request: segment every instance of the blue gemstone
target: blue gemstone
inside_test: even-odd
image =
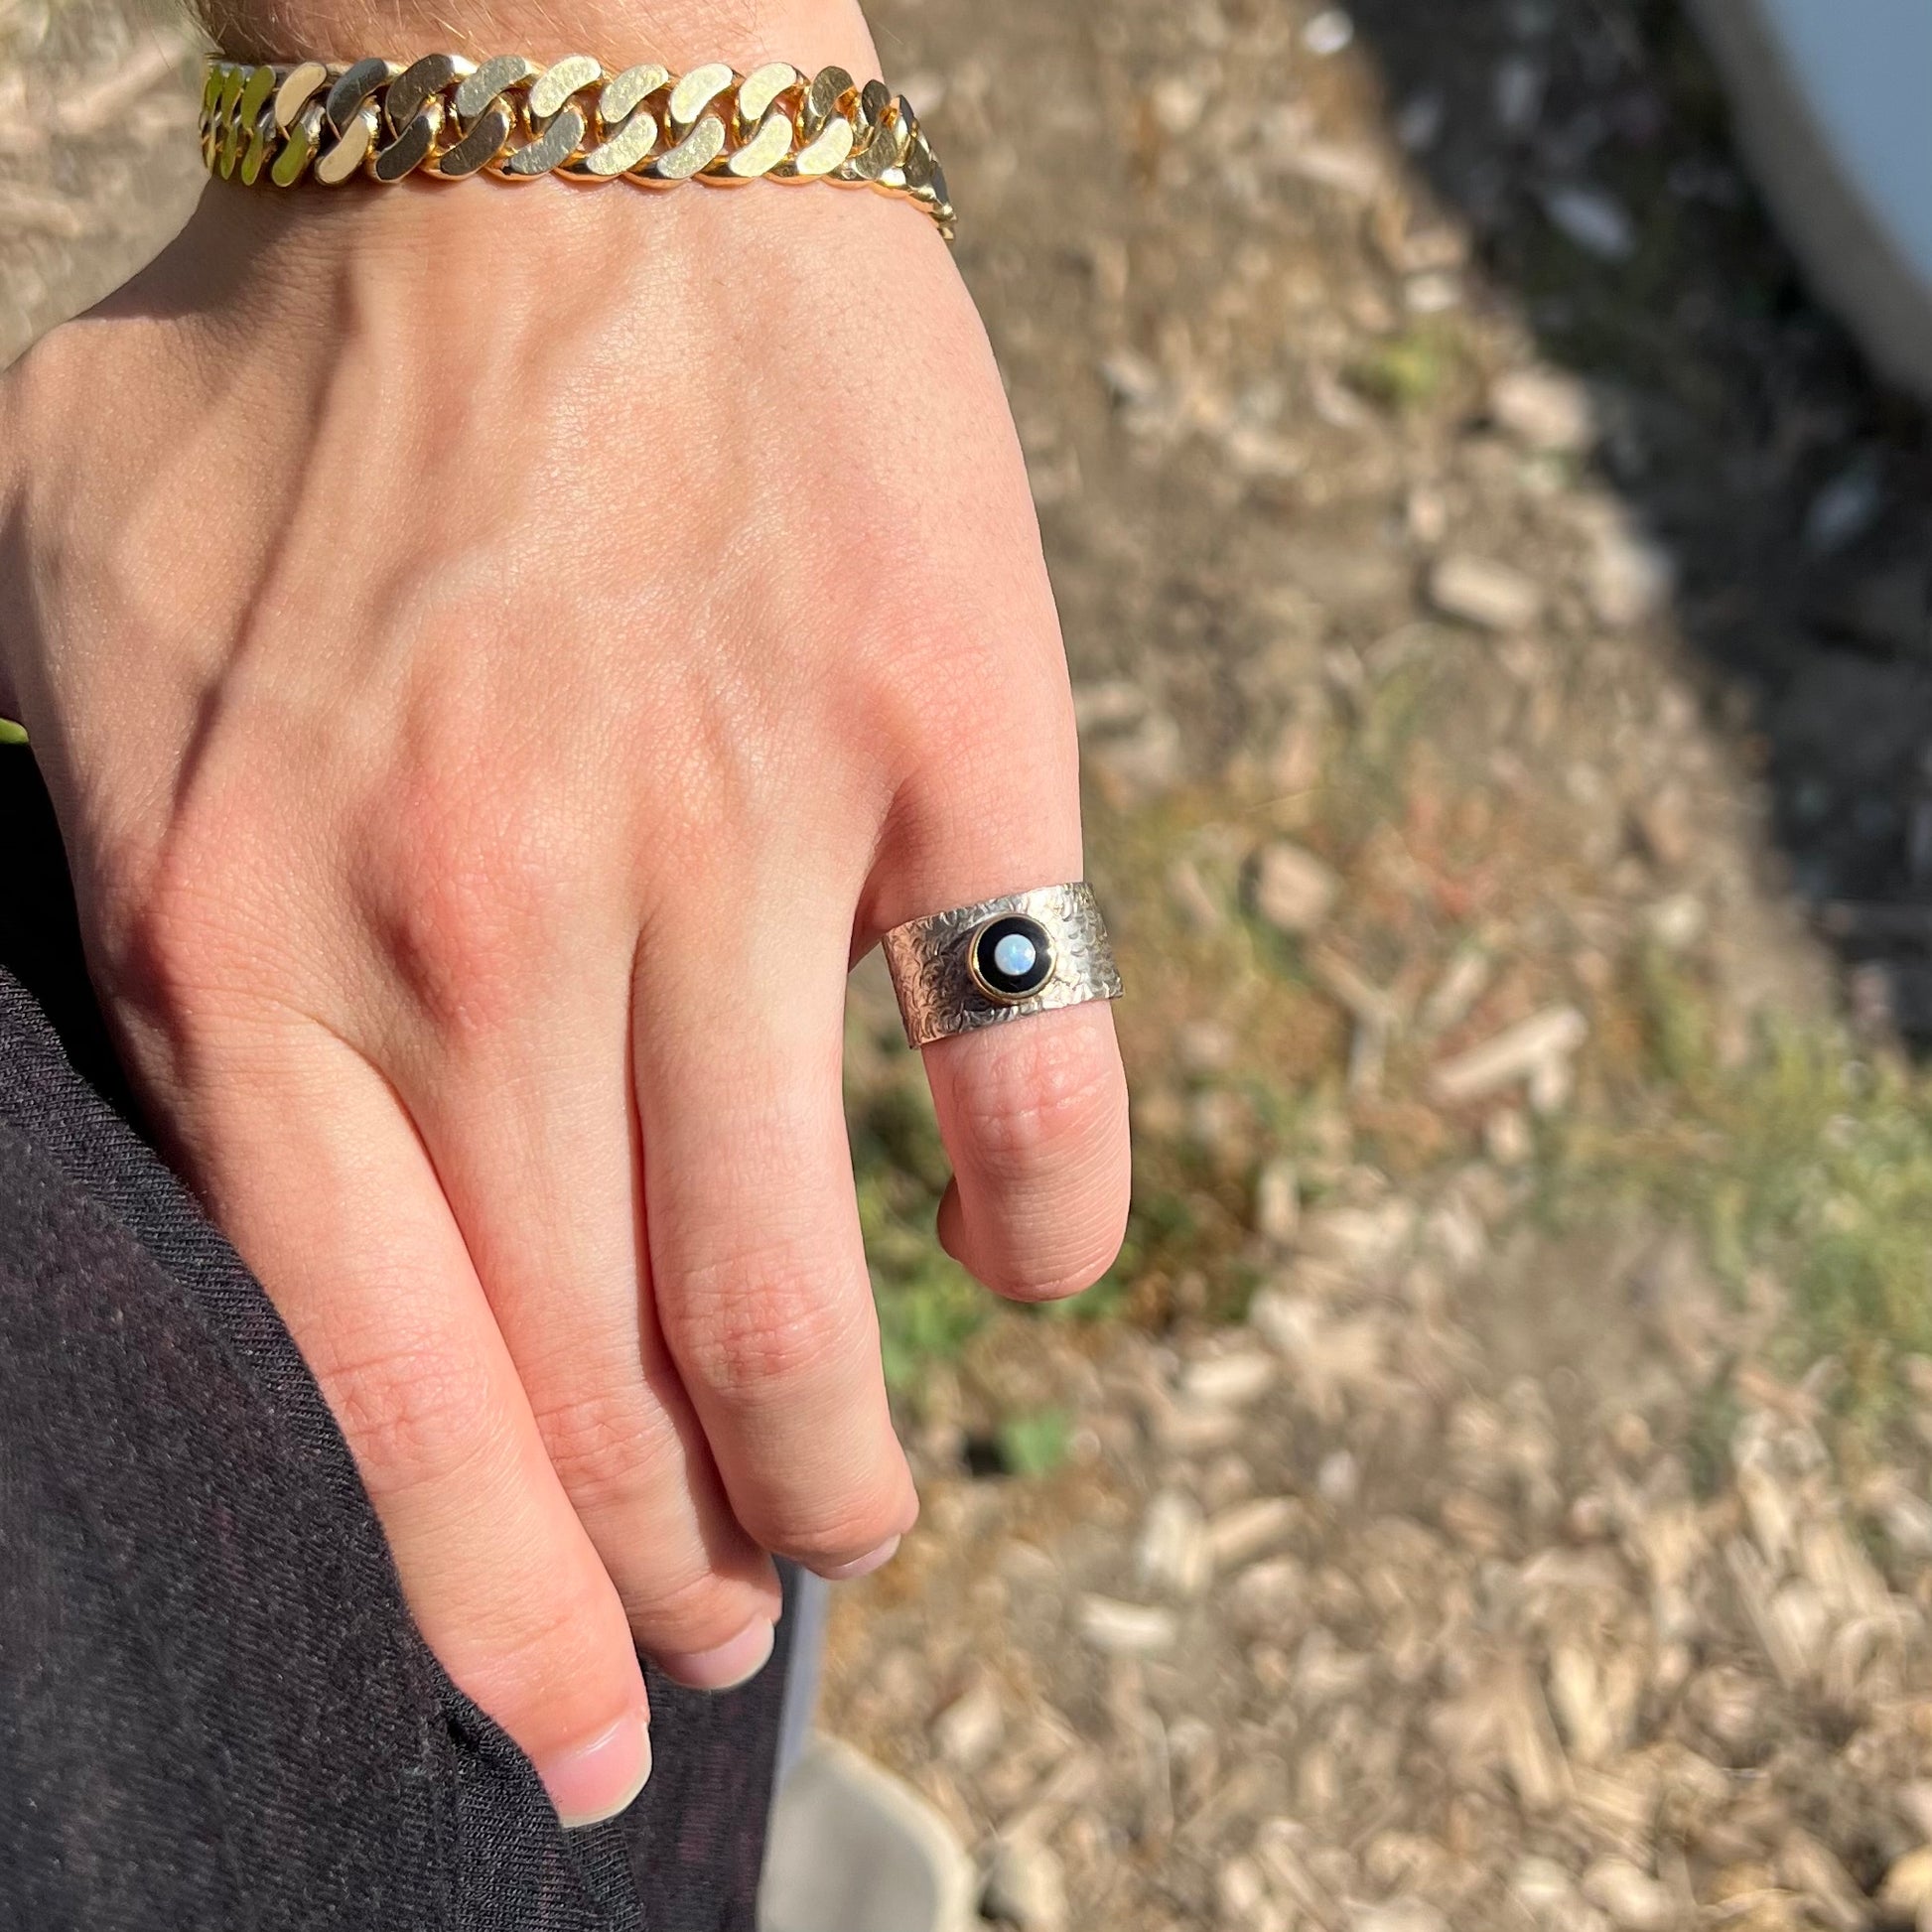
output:
[[[1010,932],[999,939],[993,954],[994,963],[1000,973],[1015,981],[1025,981],[1035,970],[1038,953],[1034,942],[1022,932]]]

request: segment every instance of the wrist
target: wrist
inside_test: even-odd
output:
[[[400,0],[377,9],[369,0],[201,0],[200,12],[217,46],[236,58],[270,61],[317,59],[346,62],[376,54],[404,62],[430,52],[456,52],[474,59],[513,52],[548,62],[576,52],[592,54],[612,69],[649,60],[677,70],[720,60],[746,72],[766,61],[785,60],[807,70],[837,64],[866,78],[878,72],[877,59],[859,0],[760,0],[757,5],[710,0],[563,0],[536,12],[511,0],[472,0],[460,7],[438,6],[434,0]]]
[[[425,385],[462,393],[466,354],[488,359],[525,335],[554,341],[575,318],[628,305],[642,329],[670,286],[708,287],[723,263],[753,264],[775,285],[836,305],[841,299],[840,264],[857,247],[880,247],[896,262],[948,251],[928,213],[898,199],[825,188],[751,184],[732,190],[690,185],[658,194],[619,183],[590,188],[552,178],[515,187],[494,183],[437,185],[412,178],[394,186],[267,191],[215,180],[177,242],[94,315],[147,327],[154,316],[190,319],[228,357],[271,339],[294,363],[340,356],[350,334],[381,341],[384,362],[424,363]],[[728,276],[721,286],[726,314],[744,295]]]
[[[667,64],[638,64],[615,73],[595,56],[575,55],[548,66],[520,55],[472,62],[444,51],[402,67],[400,57],[280,65],[216,56],[207,66],[201,140],[209,172],[248,188],[295,187],[306,179],[339,190],[359,172],[382,184],[406,227],[423,211],[410,191],[467,180],[484,170],[502,181],[530,183],[552,175],[575,187],[732,188],[772,181],[862,188],[916,207],[950,242],[955,217],[942,169],[911,105],[875,76],[861,84],[842,62],[825,62],[816,69],[752,56],[753,71],[734,74],[730,59],[667,74]],[[307,197],[290,197],[272,231],[370,229],[355,196],[344,190],[340,208],[311,208]],[[847,21],[863,37],[863,18],[854,11]],[[448,187],[430,190],[431,201],[447,201]]]

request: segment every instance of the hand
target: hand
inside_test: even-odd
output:
[[[455,1678],[530,1751],[569,1823],[621,1808],[649,1767],[637,1644],[692,1684],[734,1682],[767,1655],[777,1600],[767,1550],[836,1576],[881,1562],[917,1508],[887,1411],[839,1100],[847,965],[902,918],[1081,873],[1074,735],[1052,604],[997,371],[942,241],[912,207],[831,189],[590,193],[549,184],[264,195],[216,183],[183,239],[119,298],[52,336],[0,383],[0,610],[12,614],[0,706],[26,722],[62,815],[98,987],[160,1131],[281,1310],[346,1432],[424,1632]],[[1041,1299],[1088,1285],[1116,1252],[1127,1193],[1125,1095],[1108,1010],[1091,1006],[938,1045],[926,1061],[957,1178],[939,1217],[947,1248],[1001,1294]]]

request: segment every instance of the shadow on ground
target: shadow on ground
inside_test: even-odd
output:
[[[1552,6],[1533,0],[1359,0],[1352,19],[1385,73],[1392,112],[1419,174],[1471,227],[1486,274],[1517,297],[1548,360],[1593,385],[1608,430],[1596,462],[1675,564],[1680,630],[1700,660],[1706,703],[1770,789],[1768,817],[1794,890],[1847,960],[1852,1014],[1867,1030],[1894,1025],[1923,1050],[1932,1037],[1932,470],[1923,413],[1876,382],[1844,332],[1813,300],[1744,178],[1712,67],[1676,4]]]

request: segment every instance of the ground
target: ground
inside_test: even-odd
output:
[[[889,1362],[926,1512],[898,1562],[840,1600],[824,1720],[924,1790],[984,1862],[988,1911],[1025,1927],[1350,1932],[1932,1926],[1932,1095],[1913,1055],[1932,1027],[1932,467],[1921,414],[1879,390],[1798,282],[1737,169],[1709,70],[1673,8],[1618,0],[1363,0],[1348,14],[1287,0],[876,0],[883,58],[932,125],[963,214],[959,253],[1008,375],[1064,618],[1087,753],[1091,865],[1121,939],[1140,1174],[1128,1252],[1081,1311],[994,1313],[931,1246],[937,1144],[875,967],[853,1000],[850,1111]],[[196,192],[183,92],[152,22],[0,0],[0,354],[108,286],[163,239]]]

